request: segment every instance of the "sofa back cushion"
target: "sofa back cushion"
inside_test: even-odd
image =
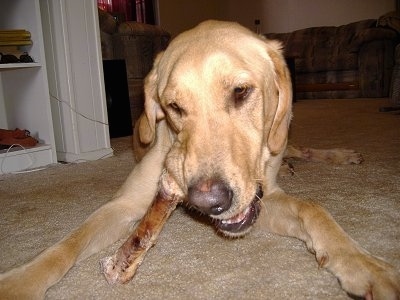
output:
[[[376,20],[370,19],[339,26],[328,26],[314,27],[298,30],[291,33],[275,34],[267,34],[266,37],[272,39],[277,39],[282,41],[284,47],[285,55],[296,58],[296,72],[313,72],[331,70],[346,70],[357,69],[358,60],[357,55],[360,45],[359,34],[365,29],[376,27]]]

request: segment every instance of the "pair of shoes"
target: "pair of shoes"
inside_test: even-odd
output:
[[[17,56],[10,54],[6,54],[0,53],[1,56],[0,61],[1,64],[14,63],[30,63],[35,61],[29,55],[27,52],[25,52],[18,58]]]
[[[24,147],[31,147],[35,146],[38,142],[36,139],[30,136],[30,132],[27,130],[23,130],[16,128],[18,129],[12,130],[0,129],[0,145],[10,146],[14,144],[16,144],[20,145]]]
[[[20,54],[20,59],[19,59],[21,63],[30,63],[34,62],[34,61],[31,56],[28,56],[30,55],[26,52],[24,52],[21,56]]]

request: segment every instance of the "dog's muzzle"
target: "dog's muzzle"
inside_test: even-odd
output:
[[[256,194],[253,200],[247,208],[243,211],[233,217],[228,219],[216,220],[215,225],[219,231],[227,235],[239,235],[246,232],[256,221],[260,213],[261,209],[261,200],[263,196],[263,192],[260,186],[259,186]]]
[[[192,207],[201,212],[212,217],[217,228],[221,232],[229,236],[237,236],[242,235],[247,232],[250,227],[254,224],[258,217],[261,209],[261,199],[263,195],[262,189],[260,185],[258,187],[253,200],[244,210],[229,219],[225,219],[218,216],[229,210],[231,207],[233,199],[233,192],[230,188],[224,181],[217,179],[201,179],[191,185],[188,191],[188,204]]]

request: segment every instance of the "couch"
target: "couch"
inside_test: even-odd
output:
[[[393,19],[391,15],[386,15],[378,19],[368,19],[336,27],[332,26],[315,27],[298,30],[288,33],[268,33],[264,35],[268,38],[280,40],[283,44],[285,56],[290,59],[294,60],[295,68],[296,99],[333,98],[388,97],[390,88],[392,71],[394,64],[394,49],[399,40],[398,28],[392,24]]]
[[[146,24],[130,21],[120,22],[112,15],[98,8],[102,54],[103,60],[124,59],[126,66],[132,122],[134,123],[138,118],[143,110],[144,96],[143,86],[145,77],[152,67],[155,56],[167,47],[170,39],[170,34],[158,26]]]
[[[396,111],[400,110],[400,44],[398,44],[395,49],[395,64],[393,68],[393,69],[390,92],[389,96],[389,100],[391,104],[391,106],[385,108],[381,108],[381,111],[391,111],[396,110]]]

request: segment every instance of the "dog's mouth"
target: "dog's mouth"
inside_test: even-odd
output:
[[[215,225],[217,230],[228,236],[240,236],[248,232],[251,227],[257,220],[261,210],[261,201],[263,193],[261,188],[259,187],[255,196],[253,200],[248,207],[246,207],[243,211],[232,217],[228,219],[221,219],[215,220]]]

